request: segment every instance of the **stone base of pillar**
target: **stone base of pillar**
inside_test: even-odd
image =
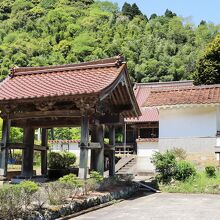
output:
[[[80,161],[79,170],[78,177],[81,179],[87,179],[88,175],[88,149],[84,148],[81,148],[80,151]]]

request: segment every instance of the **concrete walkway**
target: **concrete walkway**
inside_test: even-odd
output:
[[[192,194],[169,194],[165,193],[157,194],[148,194],[146,193],[140,197],[133,198],[99,210],[85,214],[73,219],[82,220],[113,220],[117,219],[128,220],[149,220],[153,219],[164,220],[180,220],[184,219],[191,220],[215,220],[220,219],[220,195],[214,195]]]

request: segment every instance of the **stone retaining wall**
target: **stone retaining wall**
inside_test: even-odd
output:
[[[50,208],[44,209],[40,211],[36,211],[26,218],[28,220],[51,220],[70,215],[89,208],[106,203],[111,201],[130,197],[131,196],[138,191],[138,187],[135,183],[134,185],[127,187],[125,187],[120,190],[112,192],[106,193],[105,195],[93,197],[91,198],[85,199],[81,201],[74,201],[68,204],[67,204],[60,206],[51,206]]]

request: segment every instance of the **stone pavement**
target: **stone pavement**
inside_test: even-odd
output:
[[[181,220],[185,219],[190,220],[220,220],[220,195],[191,194],[175,194],[161,193],[155,194],[143,193],[138,197],[132,198],[105,208],[79,216],[73,219],[80,220],[115,220],[119,219],[126,220],[162,220]]]

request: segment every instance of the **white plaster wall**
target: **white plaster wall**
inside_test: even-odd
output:
[[[153,164],[151,162],[151,158],[153,154],[157,151],[159,151],[158,144],[158,142],[138,142],[137,145],[137,162],[136,166],[137,170],[137,173],[148,173],[155,172],[155,168]]]
[[[164,151],[169,150],[175,148],[180,148],[184,149],[187,153],[214,153],[215,151],[216,141],[216,137],[206,138],[196,138],[186,137],[184,138],[160,138],[159,141],[159,147],[160,151]]]
[[[217,131],[220,131],[220,106],[218,106],[217,109],[216,113],[217,123]]]
[[[80,153],[80,149],[78,145],[78,143],[69,143],[69,152],[74,153],[76,156],[77,157],[76,164],[79,164]],[[55,151],[60,151],[61,147],[61,144],[59,143],[54,143],[52,146],[51,150],[57,152]],[[88,167],[90,167],[90,166],[91,150],[88,150]],[[63,150],[68,150],[68,146],[67,144],[63,144]]]
[[[163,109],[159,109],[159,135],[160,139],[163,138],[171,138],[194,137],[215,137],[217,129],[217,107],[208,107],[203,106],[199,107],[189,107],[183,108]]]
[[[137,145],[137,156],[141,157],[146,156],[148,157],[153,155],[152,154],[156,151],[158,151],[158,142],[138,142]]]

